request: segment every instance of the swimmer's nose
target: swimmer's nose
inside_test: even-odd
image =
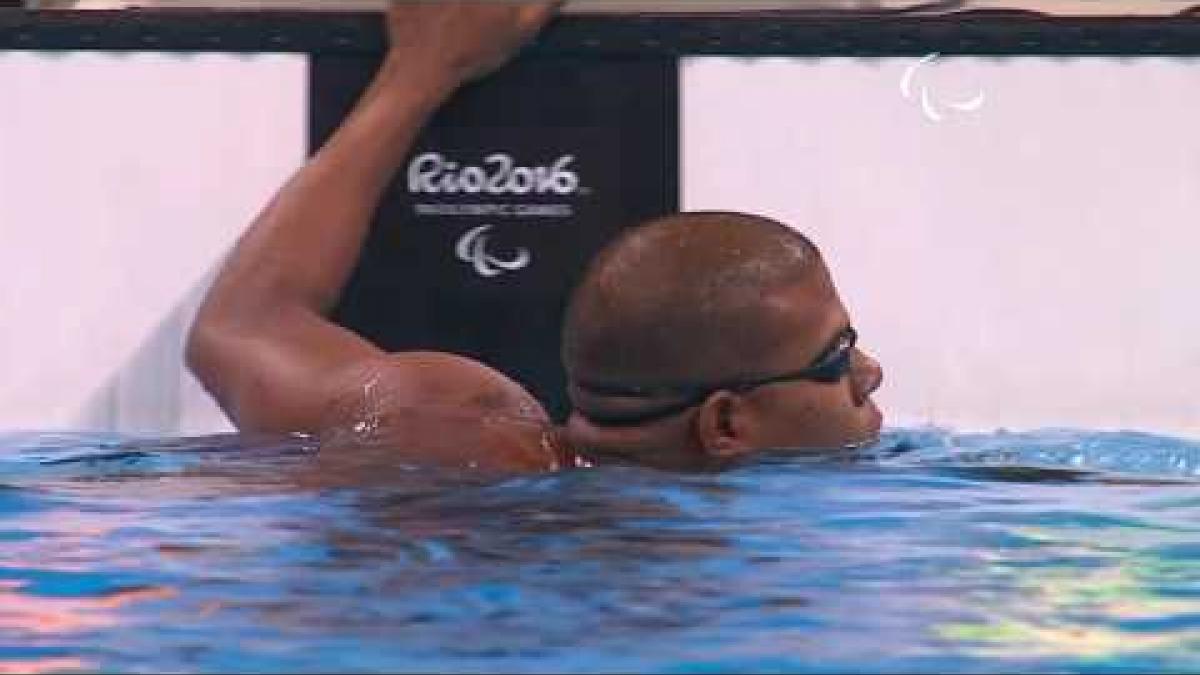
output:
[[[863,351],[856,349],[850,376],[855,406],[860,406],[865,404],[869,398],[882,384],[883,374],[882,368],[878,361]]]

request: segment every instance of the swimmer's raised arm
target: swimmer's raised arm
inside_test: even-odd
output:
[[[467,396],[493,374],[438,354],[385,354],[365,340],[327,320],[359,258],[377,204],[427,119],[458,87],[499,67],[550,19],[558,2],[396,2],[387,15],[391,47],[373,83],[332,139],[283,186],[237,244],[205,300],[188,340],[188,364],[242,431],[320,432],[340,400],[385,376],[398,401],[420,404],[435,390],[440,397],[459,386]]]

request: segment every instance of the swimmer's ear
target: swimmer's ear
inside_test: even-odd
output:
[[[741,397],[728,391],[717,391],[710,395],[700,406],[694,423],[696,436],[704,452],[714,459],[730,459],[744,454],[754,448],[751,442],[752,430],[752,421],[749,410]]]

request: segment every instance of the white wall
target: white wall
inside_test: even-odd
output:
[[[1196,123],[1200,102],[1200,61],[1172,59],[941,59],[916,70],[906,99],[899,85],[916,59],[759,60],[696,58],[684,65],[684,206],[761,211],[808,232],[824,250],[868,348],[880,356],[889,377],[879,398],[894,424],[926,423],[984,429],[1069,425],[1094,428],[1133,428],[1200,436],[1200,226],[1200,138]],[[922,110],[921,91],[927,91],[930,111]]]
[[[207,278],[254,213],[304,157],[306,142],[306,58],[297,56],[39,54],[0,52],[0,359],[0,429],[72,429],[187,433],[228,429],[228,422],[182,368],[182,338]]]

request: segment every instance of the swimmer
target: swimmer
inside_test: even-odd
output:
[[[870,397],[883,381],[879,363],[858,348],[858,336],[818,249],[804,236],[771,219],[739,213],[697,212],[668,216],[625,232],[598,254],[573,295],[563,329],[563,357],[573,409],[564,435],[591,457],[615,457],[664,468],[720,467],[763,448],[838,449],[866,444],[877,438],[883,416]]]
[[[396,2],[388,9],[387,26],[391,46],[371,86],[327,144],[283,186],[238,242],[204,301],[188,339],[187,358],[189,366],[241,431],[313,433],[335,446],[367,445],[388,437],[416,463],[531,471],[555,469],[565,461],[547,436],[549,417],[541,405],[521,385],[482,363],[450,354],[425,352],[387,353],[327,318],[356,265],[376,206],[427,119],[461,86],[498,68],[553,17],[555,2]]]
[[[242,432],[301,432],[320,437],[330,453],[387,447],[405,464],[515,472],[548,471],[595,461],[633,461],[671,469],[718,466],[763,447],[830,447],[869,441],[879,430],[879,413],[868,397],[879,382],[879,366],[857,348],[850,322],[815,248],[780,224],[740,214],[680,214],[629,231],[599,256],[571,304],[563,348],[575,409],[566,428],[555,429],[542,405],[519,383],[481,362],[437,351],[386,353],[328,318],[359,259],[375,208],[428,118],[461,86],[502,66],[551,19],[559,2],[394,2],[386,14],[390,48],[373,82],[329,142],[285,184],[242,236],[207,295],[188,338],[187,364]]]

